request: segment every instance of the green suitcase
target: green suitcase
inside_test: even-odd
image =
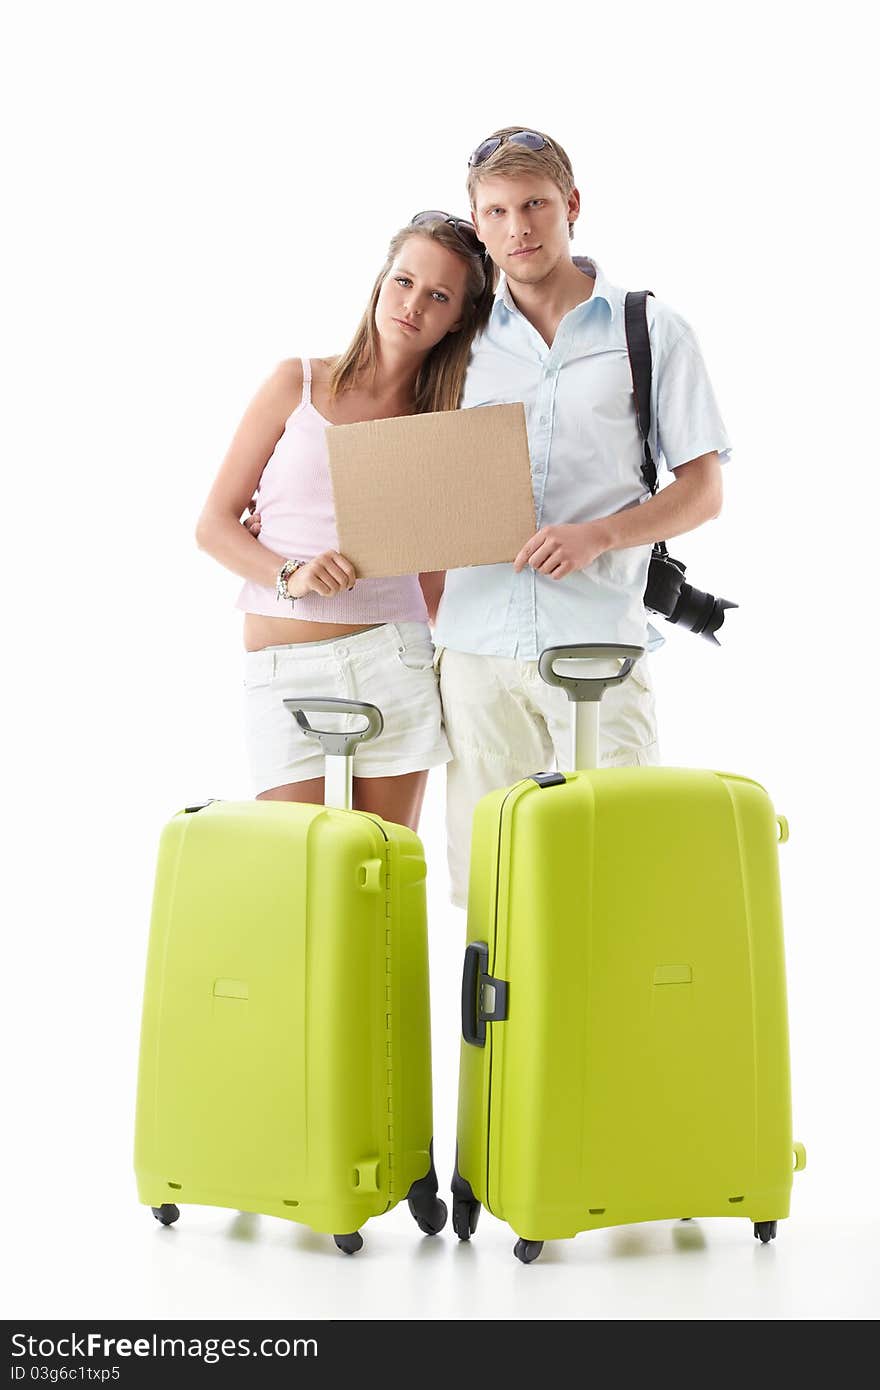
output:
[[[161,837],[144,994],[135,1150],[138,1195],[164,1225],[177,1219],[181,1202],[272,1214],[334,1235],[339,1248],[351,1254],[363,1244],[358,1228],[405,1197],[422,1231],[433,1235],[446,1223],[432,1158],[432,1114],[424,853],[421,842],[411,830],[350,809],[354,745],[382,730],[379,710],[351,701],[286,701],[304,729],[322,739],[327,756],[327,787],[341,805],[334,807],[268,801],[207,803],[174,816]],[[360,712],[368,726],[352,735],[313,730],[304,711]]]
[[[475,1230],[480,1204],[510,1224],[519,1237],[514,1251],[525,1264],[537,1257],[545,1240],[625,1223],[704,1216],[748,1216],[762,1242],[775,1237],[777,1220],[788,1215],[793,1169],[805,1166],[805,1150],[792,1142],[787,1017],[777,844],[788,832],[761,786],[742,777],[699,770],[647,767],[594,770],[599,702],[603,688],[625,678],[641,648],[551,648],[541,659],[541,674],[568,689],[575,723],[574,765],[593,770],[536,776],[483,798],[475,813],[464,976],[457,1155],[453,1189],[453,1229],[465,1241]],[[591,655],[627,659],[617,675],[590,678],[559,676],[554,661]]]

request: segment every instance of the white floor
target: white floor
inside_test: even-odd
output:
[[[6,1318],[142,1318],[561,1319],[863,1319],[877,1317],[880,1225],[861,1223],[854,1212],[838,1223],[803,1191],[774,1243],[761,1247],[745,1219],[651,1224],[600,1232],[546,1245],[540,1260],[526,1268],[513,1257],[510,1230],[484,1212],[472,1243],[460,1246],[448,1227],[438,1238],[421,1237],[403,1206],[365,1228],[365,1248],[353,1258],[338,1253],[330,1239],[277,1219],[186,1207],[177,1226],[163,1229],[136,1203],[130,1186],[117,1183],[109,1195],[95,1192],[78,1207],[67,1198],[20,1207],[6,1202],[3,1241],[15,1251],[15,1283],[4,1299]]]

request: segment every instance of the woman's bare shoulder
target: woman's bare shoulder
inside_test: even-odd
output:
[[[303,382],[303,364],[300,358],[289,358],[278,362],[265,379],[253,403],[261,409],[282,420],[286,420],[296,408],[302,398]]]
[[[303,382],[303,360],[299,358],[288,358],[279,361],[271,374],[270,378],[281,390],[296,390],[301,391]]]

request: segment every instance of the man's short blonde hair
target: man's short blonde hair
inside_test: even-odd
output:
[[[571,161],[563,148],[543,132],[535,131],[547,142],[541,150],[533,151],[504,139],[490,157],[480,164],[469,168],[467,179],[467,191],[472,211],[476,208],[477,189],[481,180],[492,177],[514,177],[538,172],[550,178],[559,189],[566,204],[575,184]],[[521,126],[510,126],[493,131],[487,138],[507,137],[519,131],[534,128]],[[573,238],[573,224],[569,222],[569,235]]]

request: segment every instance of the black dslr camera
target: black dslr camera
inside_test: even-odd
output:
[[[647,609],[664,617],[671,623],[681,625],[719,646],[715,632],[723,624],[725,610],[739,606],[733,602],[702,591],[683,580],[686,570],[685,564],[669,555],[663,542],[655,544],[650,560],[644,602]]]

